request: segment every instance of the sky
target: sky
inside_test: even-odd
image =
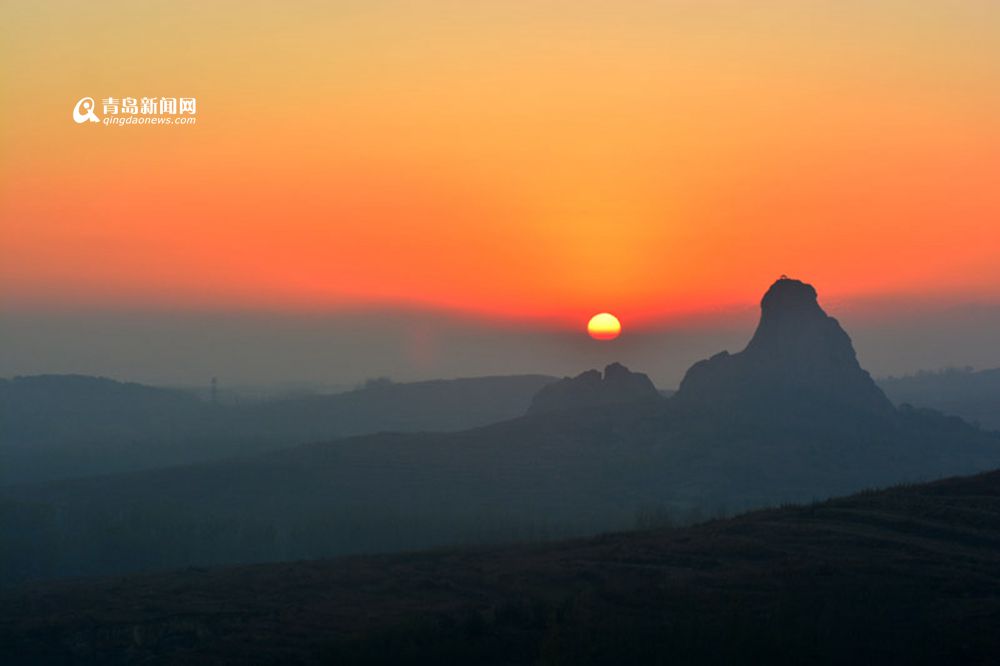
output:
[[[514,370],[562,371],[617,355],[657,369],[662,383],[675,383],[682,368],[722,342],[738,347],[762,292],[781,273],[815,283],[826,303],[853,323],[861,356],[886,374],[956,363],[1000,365],[978,313],[995,311],[1000,298],[1000,4],[989,0],[598,1],[274,2],[79,2],[3,0],[0,4],[0,309],[0,374],[88,370],[159,381],[202,380],[213,346],[225,338],[249,354],[220,364],[220,372],[249,381],[328,374],[351,381],[378,373],[412,377]],[[196,97],[196,125],[121,127],[72,122],[73,106],[83,97]],[[592,313],[616,313],[626,331],[616,343],[588,342],[583,329]],[[462,361],[442,350],[430,363],[411,339],[432,339],[444,351],[455,334],[470,342]],[[159,322],[144,338],[130,337],[128,321]],[[314,361],[282,365],[289,344]],[[311,331],[312,346],[287,331]],[[155,338],[159,356],[140,353]],[[314,362],[325,348],[330,364]]]

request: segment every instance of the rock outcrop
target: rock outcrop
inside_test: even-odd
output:
[[[816,290],[809,284],[783,276],[766,291],[761,302],[761,317],[753,337],[743,351],[733,354],[724,351],[694,365],[689,369],[673,399],[676,405],[691,407],[737,407],[742,410],[763,410],[779,413],[785,406],[804,405],[817,408],[838,407],[874,413],[892,413],[892,404],[858,362],[850,338],[835,319],[827,315],[819,305]]]
[[[630,371],[619,363],[612,363],[605,368],[603,376],[600,371],[593,369],[572,378],[568,377],[543,387],[535,396],[528,411],[529,414],[624,403],[662,399],[647,375]]]

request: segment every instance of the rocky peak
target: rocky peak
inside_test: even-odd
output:
[[[850,338],[837,321],[825,313],[818,303],[816,290],[809,284],[783,276],[767,290],[761,301],[761,317],[756,331],[745,349],[737,354],[721,353],[690,367],[675,396],[677,404],[697,405],[722,404],[737,401],[743,405],[766,406],[781,410],[781,405],[800,404],[804,401],[819,405],[832,403],[877,412],[893,410],[892,405],[868,374],[859,364]]]
[[[529,414],[594,406],[660,399],[660,395],[647,375],[630,371],[621,363],[612,363],[606,367],[603,374],[594,368],[572,378],[568,377],[543,387],[535,396],[528,411]]]

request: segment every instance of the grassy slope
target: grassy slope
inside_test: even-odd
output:
[[[1000,654],[1000,472],[853,496],[809,506],[764,511],[689,528],[611,535],[588,540],[488,550],[464,550],[136,575],[123,578],[41,584],[0,594],[0,663],[117,663],[157,659],[157,663],[804,663],[995,663]]]

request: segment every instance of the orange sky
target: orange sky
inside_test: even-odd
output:
[[[1000,3],[907,1],[661,2],[534,1],[372,2],[335,3],[6,2],[0,10],[0,244],[0,291],[6,308],[174,308],[325,309],[372,304],[440,307],[495,317],[581,322],[605,309],[632,325],[753,302],[780,272],[817,283],[826,299],[1000,297]],[[186,127],[109,127],[71,122],[73,103],[84,96],[197,96],[197,125]]]

